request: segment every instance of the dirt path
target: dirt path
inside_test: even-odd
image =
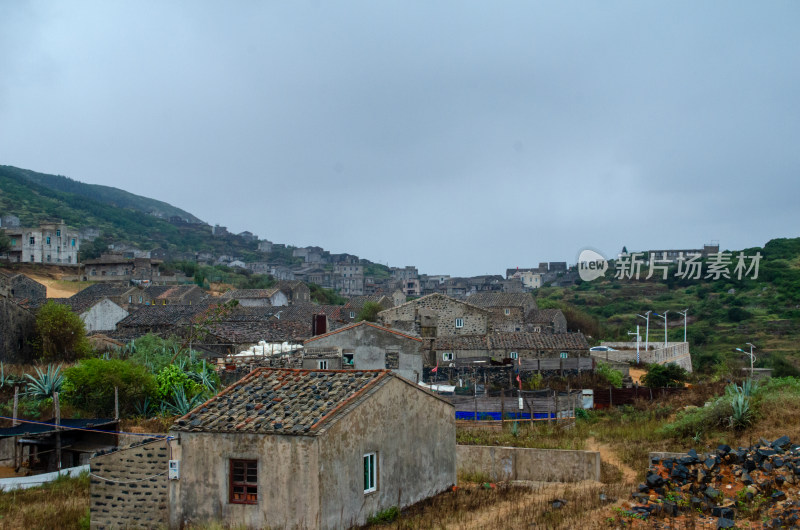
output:
[[[67,298],[72,296],[84,287],[84,284],[75,281],[75,286],[67,285],[51,278],[29,274],[25,274],[30,278],[46,286],[47,290],[46,298]]]
[[[627,483],[634,484],[637,482],[637,473],[631,468],[621,461],[610,446],[599,442],[592,437],[587,439],[585,442],[585,450],[600,452],[601,460],[613,465],[621,470],[623,474],[623,481]]]
[[[629,370],[629,374],[632,379],[634,383],[638,383],[641,384],[641,378],[647,373],[646,370],[638,369],[634,368],[630,368]]]

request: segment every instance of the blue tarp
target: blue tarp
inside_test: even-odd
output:
[[[501,412],[477,412],[477,420],[494,420],[498,421],[502,419],[522,419],[531,420],[531,414],[522,412],[505,412],[504,418],[501,418]],[[456,420],[476,420],[475,412],[463,411],[456,411],[455,416]],[[553,413],[534,413],[533,419],[555,419],[556,415]]]

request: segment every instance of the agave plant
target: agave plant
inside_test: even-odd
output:
[[[25,394],[39,399],[45,399],[60,391],[64,381],[64,376],[61,372],[61,365],[55,366],[49,364],[45,373],[37,367],[35,367],[36,372],[36,376],[29,374],[24,375],[29,379]]]
[[[0,362],[0,388],[7,386],[11,386],[15,385],[18,381],[17,377],[12,374],[5,375],[4,366],[3,362]]]
[[[731,404],[732,406],[732,413],[729,419],[729,423],[732,428],[742,428],[751,423],[750,398],[741,391],[733,397]]]
[[[153,406],[153,405],[149,397],[146,396],[141,402],[134,403],[134,409],[137,415],[144,417],[149,415]]]
[[[204,386],[207,390],[213,394],[216,394],[217,390],[217,383],[215,379],[211,377],[212,372],[205,360],[203,360],[201,369],[199,372],[191,371],[186,374],[193,380]]]
[[[204,398],[202,394],[198,394],[191,398],[188,398],[185,393],[183,388],[178,386],[173,386],[172,400],[162,402],[162,410],[169,413],[180,416],[185,415],[193,409],[204,402]]]

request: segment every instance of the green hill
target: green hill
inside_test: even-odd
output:
[[[145,213],[155,213],[168,220],[171,216],[178,216],[192,223],[202,223],[202,221],[193,215],[181,209],[164,202],[130,193],[113,187],[83,183],[64,176],[45,174],[9,166],[0,166],[0,170],[7,174],[14,174],[48,189],[69,193],[95,200],[102,203]]]
[[[34,226],[46,219],[62,219],[70,226],[76,228],[95,227],[101,230],[102,236],[93,244],[87,244],[82,250],[83,258],[95,256],[110,242],[127,242],[147,250],[160,247],[169,250],[183,252],[209,251],[218,254],[233,254],[249,257],[255,256],[256,244],[234,236],[222,238],[212,237],[210,226],[203,224],[188,224],[174,225],[160,218],[144,213],[143,209],[150,211],[157,206],[168,213],[190,219],[198,218],[168,204],[103,186],[90,186],[62,177],[41,174],[8,166],[0,166],[0,213],[16,215],[23,226]],[[58,189],[41,183],[72,190]]]
[[[613,265],[605,277],[566,288],[544,287],[535,294],[540,307],[561,307],[567,314],[573,328],[579,328],[598,340],[633,340],[627,332],[635,332],[638,323],[644,341],[645,320],[636,316],[650,310],[661,313],[669,310],[669,341],[683,341],[684,319],[677,312],[689,308],[687,334],[696,369],[707,372],[722,371],[727,367],[747,363],[747,356],[735,351],[735,347],[745,349],[748,342],[756,345],[757,367],[773,367],[779,375],[800,375],[800,238],[771,240],[762,247],[743,250],[746,256],[762,253],[758,278],[705,279],[693,280],[675,278],[675,267],[670,270],[666,281],[615,279]],[[663,319],[650,316],[650,340],[664,341]],[[706,262],[702,270],[705,276],[708,267]],[[643,266],[643,279],[647,272],[647,266]]]

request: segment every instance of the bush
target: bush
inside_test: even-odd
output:
[[[67,306],[48,301],[37,311],[36,322],[37,342],[41,352],[41,357],[46,360],[73,361],[88,356],[91,352],[91,347],[87,339],[84,325],[80,317],[71,311]]]
[[[608,384],[616,388],[622,388],[623,375],[621,371],[612,368],[606,363],[602,362],[598,362],[596,372],[599,376],[604,377]]]
[[[118,386],[120,415],[135,415],[136,406],[144,400],[155,395],[156,388],[153,376],[143,367],[123,360],[86,359],[66,371],[64,389],[65,398],[70,404],[95,415],[109,415],[114,413],[114,388]]]
[[[170,365],[163,368],[156,376],[155,381],[157,389],[157,396],[161,399],[166,400],[175,396],[177,390],[181,391],[185,397],[191,399],[205,391],[205,387],[201,384],[193,381],[191,377],[179,367],[175,365]]]
[[[685,369],[674,363],[670,363],[666,365],[653,364],[648,367],[648,373],[642,379],[645,385],[651,388],[676,387],[684,386],[682,384],[688,377],[688,373]]]

